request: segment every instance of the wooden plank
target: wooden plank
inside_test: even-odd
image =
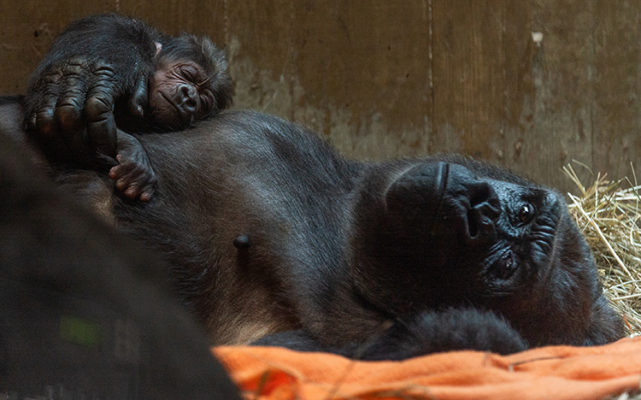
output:
[[[292,30],[296,22],[292,13],[292,0],[262,1],[258,0],[236,1],[225,1],[226,38],[230,67],[236,86],[235,105],[240,108],[250,108],[290,118],[293,104],[290,79],[295,73],[292,61],[294,49],[291,44]]]
[[[115,11],[144,20],[165,33],[175,35],[183,32],[187,32],[198,35],[206,35],[221,47],[225,45],[224,26],[224,20],[225,0],[196,0],[190,1],[164,0],[161,8],[157,2],[142,2],[135,0],[115,0],[116,7]]]
[[[553,0],[533,0],[530,5],[531,10],[530,37],[531,43],[526,57],[530,59],[530,72],[534,91],[529,100],[531,104],[531,118],[526,114],[525,134],[518,138],[523,142],[513,143],[512,159],[514,170],[527,174],[536,181],[557,187],[564,191],[575,187],[561,172],[562,166],[575,159],[588,164],[592,163],[592,119],[592,100],[594,96],[592,87],[593,49],[593,3],[580,1],[560,2]],[[522,31],[522,37],[528,34]]]
[[[528,153],[528,158],[524,158],[523,147],[534,126],[534,107],[536,96],[536,91],[534,79],[534,66],[540,62],[540,33],[533,33],[532,22],[532,7],[524,7],[522,2],[507,1],[506,6],[505,30],[503,36],[503,51],[505,55],[504,69],[505,89],[505,110],[501,130],[505,141],[503,154],[499,154],[498,158],[501,164],[531,174],[536,170],[537,161]]]
[[[503,50],[503,32],[505,24],[505,2],[488,0],[484,1],[470,0],[433,0],[433,49],[434,114],[432,142],[431,147],[433,151],[459,152],[493,161],[499,161],[504,153],[504,141],[501,135],[501,122],[505,115],[505,54]]]
[[[105,11],[104,5],[97,1],[70,0],[62,4],[45,2],[38,0],[26,0],[18,2],[10,0],[0,0],[0,94],[14,94],[23,93],[26,89],[29,76],[48,49],[53,39],[67,24],[73,20],[87,15]]]
[[[641,42],[641,20],[638,1],[618,1],[614,3],[606,0],[596,1],[594,31],[594,76],[593,81],[595,93],[593,115],[593,143],[592,164],[594,171],[605,171],[613,179],[627,176],[632,178],[629,162],[633,162],[636,172],[641,180]]]
[[[295,54],[296,58],[296,102],[293,119],[327,135],[344,153],[358,158],[379,159],[400,155],[426,154],[429,134],[430,93],[429,82],[430,71],[428,10],[426,1],[413,0],[402,2],[337,2],[330,7],[320,2],[296,2]]]

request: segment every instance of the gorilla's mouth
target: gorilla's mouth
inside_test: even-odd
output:
[[[517,269],[517,260],[515,255],[512,249],[508,248],[500,254],[499,258],[491,268],[492,274],[495,278],[503,281],[507,280],[513,276]]]
[[[152,115],[155,122],[159,122],[161,125],[161,129],[164,127],[168,127],[172,130],[184,129],[190,126],[192,122],[193,116],[186,111],[162,90],[158,89],[155,93],[157,99],[152,106]]]
[[[175,114],[184,122],[187,117],[186,118],[186,113],[168,96],[164,93],[164,92],[160,91],[159,92],[161,96],[167,104],[168,104],[175,110]]]

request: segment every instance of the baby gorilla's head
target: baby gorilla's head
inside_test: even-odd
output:
[[[223,51],[219,49],[206,37],[199,38],[188,34],[182,34],[181,36],[170,38],[163,43],[157,43],[157,49],[155,69],[149,83],[149,109],[147,114],[151,120],[150,124],[154,130],[173,131],[187,128],[195,121],[217,113],[232,104],[233,84],[228,73],[227,62]]]

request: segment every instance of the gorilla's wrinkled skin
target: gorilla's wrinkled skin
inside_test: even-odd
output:
[[[158,178],[158,190],[149,203],[135,202],[116,195],[106,174],[71,169],[53,174],[58,183],[96,208],[124,232],[162,254],[170,264],[179,294],[206,326],[214,344],[245,343],[280,332],[259,342],[303,349],[320,349],[372,359],[408,357],[416,354],[462,348],[508,352],[548,344],[592,345],[615,340],[623,335],[623,323],[604,298],[590,250],[568,214],[562,195],[498,168],[454,155],[374,163],[345,160],[313,133],[275,117],[249,111],[225,112],[185,132],[138,135]]]

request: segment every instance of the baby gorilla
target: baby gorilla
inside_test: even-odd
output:
[[[231,102],[231,93],[224,93],[231,90],[231,82],[228,76],[221,77],[219,71],[227,71],[227,66],[223,52],[215,47],[209,39],[184,34],[175,38],[171,38],[164,44],[155,41],[157,50],[154,72],[150,79],[149,108],[150,117],[145,120],[150,126],[145,126],[146,131],[150,129],[156,132],[167,130],[174,131],[187,128],[196,120],[202,119],[228,106]],[[221,87],[221,79],[227,79],[225,86]]]
[[[138,132],[156,132],[175,131],[188,128],[194,121],[203,119],[212,115],[231,104],[232,83],[226,72],[227,66],[224,54],[208,38],[184,34],[178,37],[166,39],[164,46],[161,42],[154,42],[157,50],[153,74],[149,78],[148,102],[142,114],[123,110],[115,114],[117,127]],[[117,188],[130,198],[148,201],[153,193],[156,177],[140,143],[132,136],[120,131],[118,138],[116,158],[119,164],[110,169],[109,176],[115,180]]]
[[[112,14],[92,16],[76,21],[57,37],[48,53],[34,73],[25,100],[25,125],[32,138],[39,142],[51,161],[63,164],[101,169],[111,165],[110,177],[116,181],[116,187],[128,197],[148,200],[154,192],[156,177],[144,151],[136,138],[126,133],[164,132],[185,129],[195,121],[209,117],[228,107],[232,103],[233,85],[228,73],[225,55],[207,38],[185,34],[175,37],[164,35],[141,21],[117,15]]]

